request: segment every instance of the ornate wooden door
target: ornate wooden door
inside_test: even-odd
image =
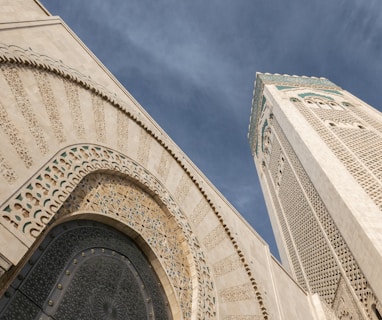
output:
[[[102,224],[88,221],[72,221],[58,226],[49,233],[8,290],[0,300],[0,320],[37,320],[41,319],[64,320],[76,319],[87,320],[172,319],[167,300],[159,281],[150,264],[141,251],[130,238],[115,230]]]

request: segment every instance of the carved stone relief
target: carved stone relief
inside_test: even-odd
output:
[[[194,261],[199,283],[197,287],[199,299],[199,312],[206,318],[214,316],[216,311],[213,285],[204,255],[186,219],[168,192],[150,173],[133,161],[123,155],[103,147],[82,145],[73,147],[63,150],[30,181],[26,185],[24,189],[2,207],[1,219],[2,223],[16,229],[30,239],[36,238],[58,211],[57,218],[71,211],[84,209],[102,213],[128,223],[142,235],[146,235],[148,244],[157,250],[156,254],[162,258],[166,271],[178,293],[185,319],[191,312],[192,307],[193,287],[190,282],[190,271],[186,269],[182,249],[177,246],[180,237],[187,240]],[[164,224],[165,218],[159,220],[159,211],[146,216],[142,213],[156,203],[148,198],[136,202],[136,209],[140,214],[131,215],[131,207],[127,206],[125,192],[121,178],[108,178],[100,185],[99,190],[89,182],[97,176],[87,175],[100,170],[113,170],[131,177],[158,195],[162,202],[168,209],[177,225],[183,231],[176,236],[175,230],[166,230],[171,226]],[[86,186],[90,187],[91,202],[87,206],[86,196]],[[78,184],[79,188],[77,192],[72,193]],[[113,183],[117,185],[114,189],[110,187]],[[177,263],[172,257],[178,257]],[[70,201],[63,203],[70,196]],[[160,226],[163,232],[158,232]],[[58,209],[64,204],[60,212]],[[174,239],[169,235],[175,235]]]
[[[17,66],[7,65],[2,65],[1,68],[2,73],[8,84],[8,85],[12,92],[17,105],[26,122],[28,126],[29,131],[31,135],[34,139],[37,146],[42,154],[46,154],[49,149],[46,138],[38,120],[37,116],[34,112],[32,108],[31,103],[29,99],[21,78],[19,75],[19,69]]]
[[[228,238],[227,237],[224,231],[224,227],[219,224],[216,228],[209,233],[203,240],[203,243],[207,250],[210,250],[217,246],[219,244],[224,240]]]
[[[353,296],[350,290],[347,286],[346,281],[342,276],[339,281],[335,297],[332,306],[333,309],[340,320],[344,319],[361,320],[367,319],[366,316],[364,317],[358,307],[356,300]]]
[[[141,166],[124,155],[107,148],[91,145],[81,145],[65,148],[57,154],[38,172],[11,198],[0,209],[0,222],[14,231],[26,243],[33,243],[81,180],[89,174],[101,170],[114,171],[131,178],[155,194],[180,227],[191,249],[199,282],[197,299],[199,316],[206,318],[213,317],[216,313],[216,302],[214,288],[204,255],[189,223],[171,194],[163,187],[162,183]],[[255,280],[241,251],[229,228],[224,223],[224,219],[212,204],[208,196],[179,155],[179,150],[170,140],[140,114],[102,86],[95,83],[88,77],[58,61],[15,46],[0,45],[0,63],[12,69],[22,65],[33,68],[37,67],[46,72],[50,72],[61,77],[63,82],[76,138],[87,138],[81,112],[79,88],[90,90],[103,103],[108,102],[114,107],[118,108],[117,124],[118,134],[124,132],[126,136],[118,137],[117,146],[123,150],[127,149],[127,135],[128,121],[133,121],[142,128],[142,132],[148,140],[155,139],[164,147],[158,170],[159,177],[165,182],[168,176],[172,161],[176,161],[185,171],[184,179],[196,183],[203,197],[201,211],[194,209],[192,224],[199,224],[209,211],[217,216],[221,225],[216,234],[221,232],[234,248],[247,272],[252,288],[260,305],[263,319],[269,319]],[[5,159],[0,158],[1,173],[11,182],[16,179],[16,173]],[[183,198],[192,184],[186,183],[179,189],[178,197]],[[39,146],[41,151],[47,152],[47,145],[44,149],[43,139],[37,132],[35,137],[40,139]],[[28,107],[28,102],[21,93],[22,103],[18,102],[22,108]],[[97,106],[99,115],[97,119],[102,120],[102,107]],[[33,115],[29,116],[24,109],[28,121],[33,120]],[[97,133],[99,141],[103,140],[101,131]],[[146,158],[146,154],[142,152],[142,161]],[[53,112],[50,119],[55,119]],[[22,84],[19,88],[23,94]],[[59,124],[56,123],[58,133]]]
[[[76,137],[81,138],[85,136],[85,130],[83,122],[81,109],[80,106],[80,102],[78,92],[78,86],[77,86],[70,81],[66,79],[63,79],[66,95],[67,100],[70,111],[74,129],[75,129]]]
[[[250,283],[246,284],[245,284],[227,288],[222,290],[219,292],[219,296],[221,297],[223,302],[230,302],[246,300],[254,299],[255,297]]]
[[[50,84],[50,78],[47,73],[39,70],[34,69],[33,74],[37,82],[38,88],[47,112],[50,123],[50,127],[52,128],[56,138],[59,143],[65,142],[66,139],[64,134],[63,125],[60,119],[60,116],[54,94]]]
[[[174,195],[177,200],[179,203],[183,203],[191,187],[191,181],[188,175],[187,174],[183,174],[177,188],[176,189]]]
[[[208,212],[210,209],[210,207],[208,203],[205,199],[201,199],[198,204],[195,208],[190,218],[190,220],[194,225],[196,227],[201,223],[206,216]]]
[[[15,149],[17,153],[20,158],[24,163],[25,167],[28,168],[32,166],[33,162],[32,158],[25,142],[23,138],[19,134],[18,130],[15,124],[11,120],[4,106],[0,102],[0,127],[4,132],[7,136],[11,144]]]
[[[151,138],[150,137],[144,129],[141,129],[140,132],[140,136],[138,154],[138,160],[144,167],[147,163],[150,149]]]
[[[116,230],[102,224],[91,221],[80,221],[69,222],[59,225],[53,229],[40,245],[6,293],[0,300],[0,319],[47,319],[66,320],[71,319],[96,320],[113,319],[117,320],[134,319],[172,319],[163,289],[149,262],[132,240]]]
[[[127,151],[128,131],[128,124],[129,118],[124,114],[122,110],[117,110],[117,135],[118,133],[117,141],[117,145],[119,149],[123,152]]]
[[[214,272],[216,276],[220,276],[228,273],[238,269],[238,268],[242,267],[242,263],[239,258],[238,254],[233,254],[229,256],[214,264],[213,269],[214,267]]]
[[[15,182],[17,178],[17,175],[14,169],[10,166],[8,162],[0,153],[0,172],[3,178],[10,184],[11,184]]]
[[[160,161],[158,168],[158,174],[162,177],[163,181],[166,181],[168,177],[170,168],[170,162],[171,156],[169,152],[167,150],[163,149]]]
[[[92,94],[92,102],[95,120],[95,129],[97,137],[98,142],[106,142],[105,116],[104,107],[102,98],[98,95]]]
[[[164,212],[151,196],[130,181],[123,177],[102,173],[94,173],[84,177],[74,191],[63,205],[56,215],[57,219],[76,211],[87,212],[99,212],[108,217],[112,217],[130,227],[140,235],[151,248],[157,257],[168,276],[183,309],[189,312],[192,307],[191,303],[193,291],[191,277],[191,273],[197,272],[190,269],[192,257],[188,257],[185,253],[191,251],[188,246],[184,246],[183,235],[177,223]]]

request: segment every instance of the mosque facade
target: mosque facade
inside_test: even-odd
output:
[[[316,249],[331,265],[335,260],[338,276],[327,276],[329,293],[320,290],[303,252],[289,212],[279,194],[286,176],[282,176],[275,198],[265,190],[268,205],[276,207],[271,213],[274,227],[282,223],[278,217],[282,214],[291,233],[281,228],[276,233],[279,245],[293,243],[292,252],[288,246],[282,253],[283,267],[270,253],[268,245],[249,225],[120,83],[113,76],[59,17],[53,16],[36,0],[12,1],[4,0],[0,13],[0,199],[0,319],[223,319],[227,320],[274,319],[345,319],[346,315],[379,319],[380,282],[373,260],[378,266],[377,223],[371,221],[378,205],[358,181],[360,193],[352,192],[357,204],[368,209],[368,219],[362,223],[361,213],[351,211],[351,220],[332,216],[334,229],[345,244],[340,248],[351,263],[345,264],[328,234],[321,230],[326,243],[317,238]],[[300,78],[297,82],[285,84],[286,77],[258,75],[251,121],[250,142],[262,182],[269,190],[274,175],[268,166],[276,156],[275,130],[288,132],[276,110],[284,110],[283,101],[296,113],[307,98],[332,97],[344,111],[364,104],[339,88],[319,88],[310,86],[311,78]],[[289,160],[300,152],[291,148],[285,154],[285,174],[290,161],[301,161],[300,170],[310,179],[324,206],[331,217],[332,209],[302,160]],[[355,124],[378,135],[377,125],[361,112]],[[356,220],[360,226],[355,232],[348,226]],[[267,143],[268,153],[260,146],[263,141]],[[270,132],[263,122],[268,117]],[[309,119],[299,124],[306,129]],[[352,242],[348,237],[350,233],[357,239]],[[361,283],[366,289],[356,290]],[[367,196],[370,202],[360,203]],[[357,240],[366,243],[363,249]],[[360,282],[351,281],[360,275]],[[281,128],[275,129],[275,119]],[[328,80],[319,80],[330,86]],[[294,262],[300,260],[300,269]],[[331,161],[336,157],[332,150]]]

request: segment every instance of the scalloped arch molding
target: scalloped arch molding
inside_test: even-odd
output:
[[[0,253],[4,272],[13,265],[18,266],[25,262],[24,255],[34,248],[49,226],[82,212],[108,217],[106,221],[115,221],[130,228],[140,236],[153,253],[170,287],[167,292],[173,294],[172,309],[184,319],[193,318],[208,319],[223,316],[227,319],[268,319],[269,314],[264,298],[244,252],[225,218],[227,212],[223,212],[220,196],[168,137],[142,112],[137,111],[86,76],[56,60],[16,46],[4,45],[0,46],[0,82],[3,89],[0,95],[0,137],[3,147],[0,152],[1,194],[6,195],[0,210],[0,226],[7,236],[17,244],[17,250],[11,253],[5,249]],[[247,306],[241,315],[239,310],[231,313],[226,306],[243,305]],[[144,216],[132,213],[130,209],[135,206],[145,207],[140,211]],[[5,282],[12,278],[11,269],[0,281]],[[230,283],[224,277],[228,272],[235,281]],[[173,240],[160,238],[169,231]]]

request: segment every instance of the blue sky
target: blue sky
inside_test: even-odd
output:
[[[51,14],[61,16],[65,21],[204,173],[262,236],[270,245],[271,251],[278,256],[247,140],[247,135],[253,87],[256,72],[264,72],[325,77],[378,109],[382,108],[382,2],[377,0],[156,0],[41,0]]]

